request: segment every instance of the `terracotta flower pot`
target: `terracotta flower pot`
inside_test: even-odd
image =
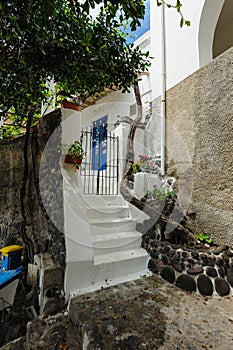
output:
[[[66,164],[66,168],[67,167],[71,169],[73,169],[74,172],[77,172],[80,168],[82,162],[82,158],[78,157],[72,158],[70,155],[66,154],[68,155],[64,156],[64,164]]]
[[[79,106],[76,104],[75,103],[64,100],[61,102],[61,106],[64,108],[71,109],[79,111],[80,110],[80,106]]]
[[[74,164],[80,165],[82,163],[82,159],[78,157],[72,158],[68,153],[65,157],[65,163]]]

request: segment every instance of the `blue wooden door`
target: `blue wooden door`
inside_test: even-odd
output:
[[[92,170],[101,171],[106,170],[107,168],[107,132],[108,126],[107,119],[108,121],[108,117],[107,115],[97,120],[93,123],[92,145]]]

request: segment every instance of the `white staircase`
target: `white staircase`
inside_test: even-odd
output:
[[[137,279],[144,275],[148,275],[147,265],[149,256],[146,251],[141,247],[142,235],[135,230],[137,220],[132,218],[129,207],[121,196],[88,196],[85,201],[88,203],[87,212],[88,221],[90,226],[94,257],[94,279],[93,283],[96,289],[103,287]]]

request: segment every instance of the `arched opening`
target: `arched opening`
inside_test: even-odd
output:
[[[215,31],[213,45],[213,58],[214,58],[233,46],[233,0],[225,0],[225,2],[222,8],[217,24]]]
[[[199,65],[200,67],[210,62],[213,58],[213,49],[214,35],[221,11],[224,4],[225,0],[210,0],[206,0],[204,4],[201,16],[199,30],[198,38],[199,54]],[[232,0],[226,0],[227,2],[233,2]]]

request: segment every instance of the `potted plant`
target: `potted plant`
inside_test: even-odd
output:
[[[82,102],[81,101],[78,97],[71,97],[70,100],[64,99],[63,101],[62,99],[61,106],[64,108],[72,109],[75,110],[80,111],[81,109]]]
[[[80,141],[77,140],[70,144],[63,144],[61,148],[63,153],[65,156],[64,162],[67,163],[71,164],[75,171],[79,170],[80,167],[83,159],[85,155],[85,153],[80,142]]]

